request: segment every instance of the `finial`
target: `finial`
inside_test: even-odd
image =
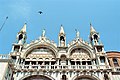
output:
[[[60,34],[64,34],[64,29],[62,24],[61,23]]]
[[[20,32],[26,33],[24,32],[26,32],[26,27],[27,23],[25,23],[23,27]]]
[[[90,33],[95,32],[96,32],[96,31],[93,27],[90,21]]]

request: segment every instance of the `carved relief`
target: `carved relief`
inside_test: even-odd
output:
[[[28,54],[27,58],[55,58],[54,52],[51,50],[47,48],[43,47],[39,48],[37,48],[31,51],[29,55]]]
[[[86,50],[78,48],[76,49],[74,49],[71,53],[71,54],[70,58],[75,59],[81,59],[79,60],[86,59],[84,60],[90,59],[90,55],[89,54]]]

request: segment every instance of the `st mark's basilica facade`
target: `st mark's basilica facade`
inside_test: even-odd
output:
[[[107,52],[105,52],[104,47],[100,40],[100,36],[98,32],[94,29],[92,25],[90,23],[90,29],[89,42],[83,40],[79,35],[79,31],[76,31],[76,37],[71,42],[67,44],[66,41],[66,35],[63,26],[61,25],[59,34],[58,35],[58,45],[53,41],[48,39],[48,37],[46,37],[45,30],[42,31],[42,35],[37,39],[32,41],[28,44],[26,41],[27,37],[26,30],[26,25],[25,23],[23,27],[17,34],[17,40],[16,42],[12,44],[12,51],[8,54],[0,54],[0,80],[120,80],[120,67],[119,69],[120,63],[120,52],[111,51]]]

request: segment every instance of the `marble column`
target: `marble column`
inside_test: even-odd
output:
[[[68,60],[68,65],[71,65],[70,60]]]
[[[19,53],[22,49],[22,46],[20,46]]]
[[[49,69],[51,69],[51,60],[49,63]]]
[[[109,67],[109,63],[107,57],[105,57],[106,66]]]
[[[17,59],[16,60],[15,64],[18,69],[19,60],[19,56],[16,56]]]
[[[98,65],[100,65],[101,64],[100,57],[98,57]]]
[[[98,52],[96,46],[95,48],[96,54]]]
[[[32,68],[32,64],[30,60],[29,69],[31,69]]]
[[[89,66],[87,60],[86,63],[86,69],[89,69]]]

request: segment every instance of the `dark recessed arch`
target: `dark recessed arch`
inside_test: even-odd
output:
[[[84,75],[80,75],[82,76],[76,76],[71,80],[101,80],[96,76]]]
[[[47,75],[27,75],[25,76],[18,80],[56,80],[52,77]]]
[[[33,75],[35,76],[30,76],[22,80],[53,80],[45,76],[39,75]]]

